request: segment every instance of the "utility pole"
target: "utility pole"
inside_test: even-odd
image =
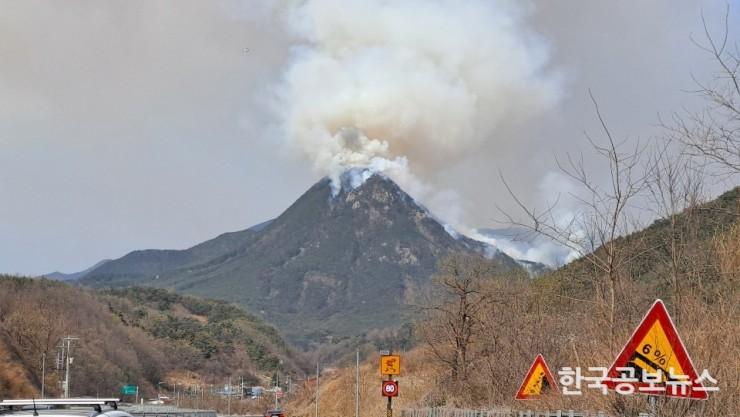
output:
[[[359,417],[359,410],[360,394],[359,387],[360,383],[359,356],[359,347],[356,351],[356,379],[355,402],[355,417]]]
[[[232,391],[231,382],[231,378],[229,378],[228,385],[228,398],[227,402],[228,406],[228,410],[227,414],[230,415],[231,415],[231,397]]]
[[[46,352],[42,353],[42,372],[41,391],[41,398],[45,398],[45,372]]]
[[[274,392],[274,409],[277,410],[279,409],[278,396],[278,392],[280,389],[280,372],[278,367],[275,372],[275,385],[273,390]],[[282,364],[282,360],[281,359],[280,364]]]
[[[319,417],[319,376],[320,378],[319,362],[317,358],[316,371],[316,383],[315,404],[315,417]]]
[[[72,341],[80,339],[71,336],[67,336],[62,339],[61,347],[62,351],[61,355],[64,362],[65,369],[64,392],[64,398],[69,398],[70,376],[70,366],[73,362],[73,358],[71,355],[71,351]]]

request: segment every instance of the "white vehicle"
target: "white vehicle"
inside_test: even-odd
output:
[[[117,407],[119,399],[115,398],[104,398],[100,399],[82,398],[67,398],[65,399],[34,399],[8,400],[0,401],[0,417],[31,417],[35,416],[44,417],[132,417],[131,414],[118,410]]]

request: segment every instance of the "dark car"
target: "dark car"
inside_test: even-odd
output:
[[[280,410],[270,410],[265,413],[265,417],[285,417],[285,415],[284,411]]]

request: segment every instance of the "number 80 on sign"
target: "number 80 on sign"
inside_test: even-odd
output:
[[[398,388],[398,382],[392,380],[382,381],[382,395],[386,397],[394,397],[398,396],[399,389]]]

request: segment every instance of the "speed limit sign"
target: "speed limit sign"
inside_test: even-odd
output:
[[[386,397],[394,397],[398,396],[398,382],[396,381],[391,380],[387,380],[382,382],[382,395]]]

